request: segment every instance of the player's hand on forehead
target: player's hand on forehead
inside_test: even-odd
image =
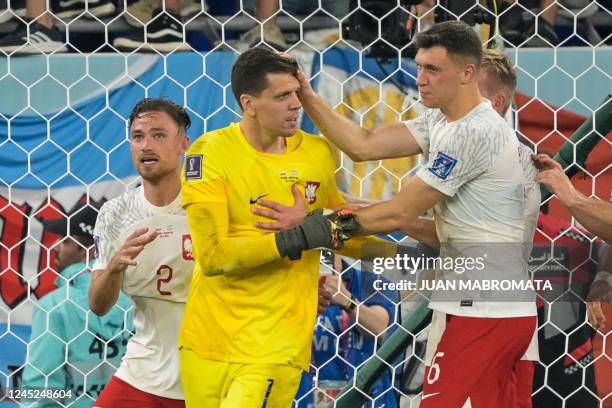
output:
[[[303,94],[306,92],[314,94],[314,91],[311,86],[308,78],[302,66],[298,62],[298,71],[296,77],[300,84],[300,89],[299,94]],[[286,52],[277,51],[277,54],[286,58],[297,62],[296,58],[295,58]]]

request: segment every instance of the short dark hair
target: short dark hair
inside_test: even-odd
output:
[[[483,53],[482,45],[478,36],[472,28],[464,22],[452,20],[454,21],[447,21],[435,24],[425,31],[420,33],[416,36],[415,43],[417,50],[422,48],[427,49],[434,47],[442,47],[446,49],[449,54],[462,57],[467,57],[473,60],[478,69],[482,63]]]
[[[136,104],[131,113],[129,119],[129,124],[130,128],[135,119],[142,113],[154,111],[159,111],[167,113],[175,122],[179,127],[187,130],[191,124],[191,120],[184,108],[171,100],[166,98],[145,98]]]
[[[287,73],[296,76],[299,68],[296,61],[292,58],[285,57],[266,47],[257,47],[248,50],[241,54],[235,62],[232,69],[231,78],[232,91],[239,106],[242,108],[240,101],[240,96],[245,93],[257,95],[263,91],[267,86],[267,80],[266,75],[270,73]]]

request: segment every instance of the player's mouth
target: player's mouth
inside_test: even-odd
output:
[[[143,157],[140,159],[140,163],[146,166],[152,166],[156,164],[159,160],[155,157]]]
[[[293,127],[297,127],[298,117],[293,117],[288,119],[287,120],[288,124]]]

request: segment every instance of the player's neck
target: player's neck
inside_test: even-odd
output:
[[[176,198],[180,192],[181,186],[180,173],[174,174],[174,173],[154,182],[143,180],[144,196],[149,203],[157,207],[164,207],[172,203]]]
[[[465,89],[464,91],[459,93],[447,106],[441,109],[448,122],[453,122],[461,119],[472,111],[477,106],[485,100],[480,94],[477,89]]]
[[[285,153],[287,147],[285,138],[271,134],[264,129],[252,118],[246,116],[240,121],[239,125],[241,132],[249,144],[256,150],[264,153],[279,154]]]

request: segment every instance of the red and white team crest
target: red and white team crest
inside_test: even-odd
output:
[[[182,235],[182,249],[183,259],[188,260],[194,260],[193,255],[193,247],[192,240],[190,234],[186,234]]]
[[[320,182],[314,182],[308,181],[306,182],[305,193],[305,197],[307,200],[309,204],[314,204],[316,200],[316,192],[320,185]]]

